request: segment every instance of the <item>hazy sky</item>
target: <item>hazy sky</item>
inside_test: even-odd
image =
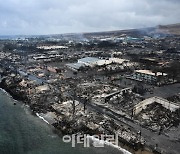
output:
[[[61,33],[82,32],[113,30],[144,27],[153,26],[160,24],[180,23],[180,0],[0,0],[0,35],[15,34],[57,34]]]

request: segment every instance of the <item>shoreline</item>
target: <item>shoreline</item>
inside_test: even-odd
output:
[[[40,113],[35,113],[37,117],[38,117],[42,120],[49,125],[51,124],[46,120],[44,120],[46,119],[38,114]]]
[[[94,130],[88,129],[83,127],[83,125],[77,125],[78,128],[71,126],[71,122],[73,121],[66,121],[68,118],[72,118],[71,115],[64,115],[60,116],[61,118],[57,120],[57,118],[55,123],[51,123],[43,117],[38,114],[42,114],[50,112],[55,112],[55,111],[52,107],[44,106],[44,105],[37,102],[39,100],[34,100],[36,101],[32,103],[31,100],[31,96],[33,96],[33,94],[27,95],[28,94],[24,91],[25,89],[21,91],[16,91],[16,86],[14,90],[12,89],[11,88],[11,84],[5,84],[1,82],[0,85],[1,89],[7,93],[10,97],[19,102],[19,101],[23,103],[22,104],[28,105],[32,114],[39,117],[42,120],[54,128],[58,133],[58,134],[62,134],[61,137],[64,133],[64,135],[69,134],[75,134],[79,131],[83,134],[89,134],[93,135],[94,134],[98,134],[98,132]],[[124,138],[119,137],[119,147],[125,147],[125,150],[127,150],[137,154],[140,154],[144,152],[142,151],[149,152],[148,154],[152,154],[151,150],[149,150],[149,148],[143,145],[139,145],[139,143],[133,142],[135,141],[130,142]],[[103,128],[105,130],[103,131],[110,132],[107,134],[114,134],[113,130],[111,130]],[[18,83],[13,83],[14,85],[19,86]],[[66,113],[70,112],[67,109]],[[140,152],[139,153],[136,151],[140,150]],[[81,128],[82,126],[82,129],[79,129],[79,127]],[[63,120],[64,118],[65,120],[64,122]],[[88,121],[88,120],[89,119],[85,120]],[[77,122],[75,121],[74,121],[75,123]],[[89,121],[92,122],[94,121]],[[64,123],[63,125],[61,124]],[[65,126],[65,130],[64,128]]]
[[[35,112],[31,110],[29,105],[25,105],[22,101],[19,101],[13,98],[13,96],[4,89],[2,88],[0,88],[0,92],[1,91],[4,93],[14,101],[17,103],[23,103],[21,104],[25,106],[23,107],[28,107],[30,114],[31,114],[37,117],[41,120],[47,124],[52,128],[54,128],[51,130],[55,133],[61,138],[63,134],[55,127],[51,124],[42,116],[41,117],[39,113],[35,113]],[[92,136],[87,136],[87,138],[89,138],[94,144],[94,142],[98,142],[100,143],[105,142],[103,143],[105,146],[109,146],[111,148],[119,150],[121,152],[123,152],[123,154],[133,154],[120,146],[117,146],[113,144],[110,142],[100,140]]]

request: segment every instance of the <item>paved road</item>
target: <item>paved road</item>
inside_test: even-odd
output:
[[[160,148],[163,153],[171,154],[179,154],[180,148],[178,140],[180,141],[180,126],[173,131],[169,132],[171,133],[170,135],[172,136],[168,137],[168,136],[164,134],[158,135],[158,133],[153,132],[150,130],[143,128],[138,124],[129,119],[129,120],[123,116],[116,113],[107,108],[102,107],[92,103],[87,103],[88,110],[89,109],[94,110],[99,112],[104,115],[110,118],[115,120],[119,125],[123,124],[127,126],[133,130],[137,132],[140,130],[142,135],[145,139],[146,143],[146,145],[150,147],[154,147],[157,145],[158,145],[158,149]],[[80,102],[82,103],[81,100]]]
[[[146,98],[147,98],[155,96],[166,98],[174,95],[180,93],[180,83],[175,83],[177,84],[173,84],[159,87],[154,87],[154,89],[153,94],[147,93],[143,96]]]

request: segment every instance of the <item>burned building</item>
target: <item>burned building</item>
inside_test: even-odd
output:
[[[174,103],[162,98],[158,97],[151,97],[141,102],[134,106],[133,110],[133,114],[135,118],[136,119],[144,126],[155,131],[161,131],[165,129],[167,130],[171,127],[174,126],[178,126],[180,122],[179,118],[180,116],[180,108],[179,104]]]

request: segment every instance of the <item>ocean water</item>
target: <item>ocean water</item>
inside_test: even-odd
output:
[[[74,148],[71,147],[71,144],[63,142],[61,137],[54,133],[52,127],[47,124],[37,117],[33,115],[29,112],[28,108],[23,105],[22,103],[18,102],[14,105],[15,101],[8,95],[4,91],[0,89],[0,154],[120,154],[125,152],[112,148],[108,147],[102,148],[96,148],[92,147],[88,148],[83,148],[82,145],[78,145]]]

